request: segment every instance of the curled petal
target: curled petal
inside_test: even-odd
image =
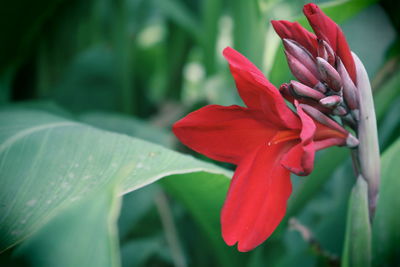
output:
[[[313,139],[316,131],[316,126],[314,122],[309,115],[304,112],[296,100],[295,102],[297,112],[301,120],[302,124],[302,129],[300,133],[300,138],[301,142],[295,146],[290,149],[283,157],[281,163],[282,165],[292,172],[298,175],[302,176],[310,174],[313,171],[315,150]]]
[[[287,105],[279,92],[265,77],[259,69],[246,58],[234,49],[228,47],[224,49],[223,54],[228,61],[230,66],[231,72],[234,78],[240,95],[246,106],[252,109],[262,110],[265,114],[266,119],[275,125],[291,129],[295,129],[300,127],[300,123],[297,117]]]
[[[341,146],[345,145],[345,139],[341,138],[336,138],[335,137],[331,138],[323,139],[319,141],[315,141],[314,144],[315,151],[317,151],[333,146]]]
[[[339,26],[332,20],[322,12],[322,11],[316,4],[311,3],[306,5],[305,4],[303,11],[318,38],[324,40],[331,46],[334,51],[340,58],[354,83],[356,83],[356,73],[355,64],[349,46],[343,33]]]
[[[314,140],[315,149],[316,151],[332,146],[341,146],[346,145],[346,141],[349,135],[349,132],[345,133],[334,128],[329,127],[317,121],[315,121],[316,129]]]
[[[316,36],[312,33],[308,31],[304,28],[297,22],[292,22],[281,20],[272,20],[271,23],[274,28],[276,32],[280,37],[282,39],[289,39],[293,40],[297,42],[304,47],[315,57],[317,56],[317,49],[318,45]]]
[[[277,130],[275,126],[267,123],[262,112],[251,110],[238,106],[232,106],[226,107],[215,105],[209,105],[191,113],[177,122],[173,126],[173,132],[183,144],[198,152],[216,160],[236,164],[240,161],[243,156],[249,153],[275,135]]]
[[[261,146],[245,157],[236,170],[228,192],[227,197],[222,210],[221,216],[222,234],[225,241],[229,246],[238,243],[238,250],[244,252],[253,249],[267,239],[279,224],[286,212],[286,204],[292,190],[289,171],[284,168],[279,164],[280,156],[287,151],[289,143],[285,142],[279,144],[270,146]]]

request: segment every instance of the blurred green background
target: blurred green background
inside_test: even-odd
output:
[[[170,128],[172,123],[189,112],[209,103],[225,105],[241,104],[226,62],[221,53],[224,47],[232,46],[255,63],[276,86],[293,79],[287,66],[280,41],[269,23],[271,19],[297,20],[309,28],[301,12],[302,6],[309,1],[291,0],[43,0],[34,1],[17,0],[2,2],[0,14],[0,110],[24,109],[28,115],[37,110],[106,130],[140,138],[209,161],[204,157],[188,150],[174,140]],[[86,202],[87,210],[93,210],[97,204],[99,212],[93,215],[72,208],[46,225],[42,232],[0,255],[0,263],[9,266],[119,266],[195,266],[338,266],[342,255],[349,195],[354,182],[347,150],[334,148],[317,155],[315,172],[308,178],[294,178],[295,190],[289,205],[287,218],[275,234],[266,243],[250,253],[239,253],[223,244],[219,232],[218,215],[229,180],[218,176],[211,182],[212,176],[200,171],[189,176],[164,173],[168,177],[141,189],[124,195],[119,219],[114,225],[119,233],[114,239],[114,260],[97,254],[94,243],[108,244],[108,239],[86,243],[79,238],[65,237],[45,242],[44,238],[72,225],[68,220],[74,220],[83,235],[94,222],[107,221],[101,212],[115,196],[94,197]],[[382,154],[399,138],[400,127],[399,2],[387,0],[350,0],[346,1],[314,1],[334,20],[341,25],[352,50],[357,53],[367,68],[374,91]],[[400,264],[398,248],[387,246],[384,251],[373,247],[373,264]],[[293,216],[314,233],[316,243],[304,239],[295,224],[287,222]],[[398,231],[389,233],[389,237],[372,239],[386,244],[400,242]],[[68,261],[68,257],[82,258],[84,254],[100,261]],[[13,117],[7,116],[8,126],[0,125],[0,129],[11,129]],[[87,230],[79,226],[83,217],[87,218]],[[57,248],[60,243],[69,242],[75,245]],[[398,217],[390,224],[396,229]],[[26,116],[33,122],[36,116]],[[233,166],[219,164],[229,169]]]

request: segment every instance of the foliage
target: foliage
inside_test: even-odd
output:
[[[171,134],[170,125],[188,112],[210,103],[225,104],[241,104],[227,66],[220,54],[224,46],[233,46],[257,64],[276,86],[292,79],[283,55],[282,47],[267,21],[274,19],[287,19],[305,22],[300,13],[304,1],[274,0],[227,1],[217,0],[143,0],[37,1],[17,0],[3,3],[0,27],[3,33],[0,45],[0,248],[0,266],[264,266],[268,263],[274,266],[327,266],[340,264],[354,266],[395,266],[400,264],[399,198],[398,159],[400,151],[399,129],[400,73],[398,41],[398,17],[390,2],[374,0],[318,1],[330,17],[342,25],[351,47],[365,63],[373,85],[382,156],[382,184],[373,227],[368,229],[365,214],[365,186],[352,174],[347,149],[333,148],[317,154],[315,170],[308,178],[293,177],[294,189],[285,220],[266,243],[249,253],[241,253],[223,242],[220,234],[219,215],[231,177],[232,166],[213,162],[179,145]],[[353,235],[354,226],[367,234],[360,237]],[[313,238],[308,240],[300,228],[309,231]],[[355,201],[361,204],[353,211]]]

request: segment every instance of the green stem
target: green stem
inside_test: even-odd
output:
[[[182,247],[179,241],[178,234],[174,221],[168,199],[164,192],[160,192],[155,199],[156,206],[158,210],[163,226],[167,241],[169,245],[174,263],[175,267],[186,267],[187,265],[184,255]]]
[[[370,218],[372,219],[374,215],[378,196],[380,179],[380,157],[378,140],[376,118],[373,100],[371,87],[367,73],[360,59],[354,54],[353,55],[356,64],[357,74],[357,85],[359,94],[360,112],[360,119],[358,125],[358,136],[360,144],[358,148],[358,159],[360,166],[360,173],[366,181],[368,185],[368,194]]]

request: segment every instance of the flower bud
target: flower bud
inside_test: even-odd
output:
[[[324,106],[330,108],[335,107],[341,103],[342,102],[342,98],[340,96],[336,95],[333,95],[326,97],[319,100],[319,103]]]
[[[349,132],[336,122],[315,108],[308,105],[303,104],[299,104],[302,108],[309,116],[313,118],[320,123],[332,129],[334,129],[346,135],[350,134],[349,133]]]
[[[314,88],[316,90],[320,91],[320,92],[325,94],[328,90],[327,86],[324,84],[320,82],[317,82],[319,83],[315,85]]]
[[[346,146],[350,148],[354,148],[358,146],[359,144],[359,140],[350,133],[349,134],[346,139]]]
[[[357,89],[350,77],[345,67],[339,57],[337,60],[337,69],[342,81],[343,87],[343,96],[345,101],[350,109],[353,110],[358,109],[358,98]]]
[[[318,57],[317,58],[317,64],[321,79],[325,82],[326,82],[329,87],[330,88],[335,91],[338,92],[340,91],[342,87],[341,78],[339,74],[335,69],[335,68],[330,65],[325,59]]]
[[[290,39],[283,39],[283,43],[286,51],[293,56],[299,61],[318,79],[319,75],[316,65],[316,63],[310,52],[305,49],[305,48],[295,41]]]
[[[344,116],[349,112],[342,106],[337,106],[333,111],[332,113],[335,115],[340,116]]]
[[[294,103],[294,97],[291,91],[290,86],[288,83],[285,83],[280,86],[279,90],[281,94],[285,99],[291,103]]]
[[[287,51],[285,51],[285,55],[286,55],[289,67],[293,75],[302,83],[308,85],[308,86],[313,87],[319,82],[318,78],[314,75],[312,73],[306,66],[295,57]]]
[[[318,101],[319,100],[325,97],[325,95],[320,92],[309,87],[299,82],[295,81],[291,81],[290,84],[292,89],[295,94],[302,97],[306,97],[311,98]]]
[[[318,40],[318,57],[320,57],[324,59],[330,64],[333,66],[335,65],[335,53],[331,47],[326,41],[319,39]]]

